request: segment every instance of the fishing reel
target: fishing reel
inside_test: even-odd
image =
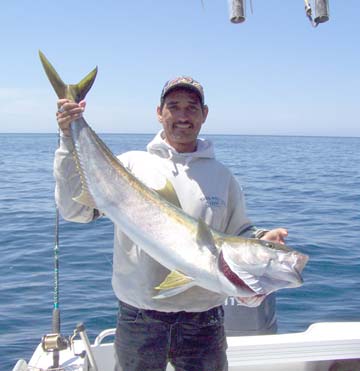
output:
[[[86,331],[85,327],[83,323],[79,323],[74,330],[73,335],[69,337],[62,336],[60,333],[47,334],[43,336],[41,341],[42,349],[46,352],[52,352],[54,355],[54,364],[49,370],[53,369],[57,369],[59,366],[59,352],[68,349],[72,349],[73,354],[78,357],[83,358],[88,357],[92,370],[96,371],[98,370],[94,356],[92,352],[91,347]],[[78,334],[83,344],[84,349],[81,353],[76,353],[74,344],[75,340]]]
[[[72,336],[66,337],[59,333],[47,334],[43,336],[41,341],[42,349],[46,352],[57,352],[62,351],[68,349],[74,349],[74,340],[78,334],[82,340],[86,345],[90,346],[90,344],[86,332],[85,327],[81,322],[75,328]],[[79,353],[74,353],[75,356],[79,356],[82,358],[84,358],[86,354],[86,351]]]
[[[47,334],[42,337],[41,341],[42,349],[46,352],[50,352],[61,351],[71,347],[71,343],[69,338],[65,337],[60,334],[56,333],[52,334]]]

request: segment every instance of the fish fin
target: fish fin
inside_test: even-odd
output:
[[[189,283],[194,281],[192,278],[185,275],[175,270],[171,271],[165,279],[159,286],[155,287],[156,290],[160,290],[173,289],[173,288],[189,284]]]
[[[76,202],[94,209],[98,209],[98,208],[92,196],[89,191],[85,176],[82,169],[81,162],[81,161],[75,149],[72,153],[74,161],[76,165],[76,168],[80,178],[81,187],[81,191],[79,195],[75,197],[71,198]]]
[[[59,98],[66,98],[66,92],[67,88],[66,85],[62,80],[54,68],[41,51],[39,51],[39,56],[42,64],[47,76],[51,83],[56,93]]]
[[[181,205],[176,192],[171,182],[167,179],[166,178],[166,183],[164,187],[162,189],[156,190],[155,191],[166,200],[171,203],[175,206],[181,209]]]
[[[263,294],[263,289],[260,283],[259,277],[250,272],[249,271],[249,267],[246,265],[243,266],[239,264],[235,263],[231,256],[232,250],[232,246],[224,245],[221,251],[223,259],[233,273],[249,288],[253,291],[258,294]]]
[[[97,71],[97,67],[94,69],[77,84],[72,85],[68,85],[64,83],[54,68],[41,51],[39,51],[39,56],[44,69],[48,78],[56,93],[59,98],[65,98],[70,99],[76,102],[79,102],[84,99],[87,93],[90,89],[96,77]]]
[[[218,253],[214,239],[214,238],[210,229],[208,225],[200,218],[198,220],[197,230],[196,241],[200,246],[208,248],[210,252],[217,255]]]
[[[188,284],[170,289],[160,290],[162,291],[158,294],[152,297],[154,299],[163,299],[167,298],[172,297],[186,291],[187,290],[196,285],[195,284],[194,282],[189,282]]]
[[[85,190],[82,190],[79,196],[75,197],[73,197],[73,200],[76,202],[84,205],[94,209],[97,209],[97,206],[90,193]]]
[[[195,285],[194,279],[183,274],[175,270],[171,272],[159,286],[155,287],[155,289],[160,291],[158,295],[153,296],[153,299],[162,299],[174,296],[187,290]]]
[[[67,93],[74,101],[78,103],[83,100],[93,84],[97,74],[97,67],[96,67],[81,80],[78,84],[74,84],[68,85]]]

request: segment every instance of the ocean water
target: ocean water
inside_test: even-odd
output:
[[[279,329],[280,333],[303,331],[312,323],[322,321],[360,321],[360,138],[241,136],[217,136],[209,136],[215,143],[217,157],[231,169],[245,190],[248,213],[255,224],[264,228],[285,227],[289,229],[288,244],[309,255],[310,260],[304,272],[305,283],[301,288],[279,291],[277,305]],[[28,359],[43,335],[50,332],[53,301],[53,258],[55,211],[53,196],[54,182],[52,174],[53,153],[57,145],[57,136],[53,134],[0,134],[0,371],[11,370],[18,358]],[[110,285],[112,265],[112,224],[105,218],[87,225],[60,222],[60,304],[63,335],[71,335],[77,322],[85,322],[91,342],[102,329],[115,327],[117,304]],[[101,136],[116,154],[133,149],[143,149],[152,136],[110,134]]]

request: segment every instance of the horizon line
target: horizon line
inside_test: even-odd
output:
[[[303,137],[326,138],[360,138],[360,136],[338,135],[320,135],[298,134],[251,134],[217,133],[200,133],[198,137],[205,136],[237,136],[260,137]],[[97,132],[97,134],[102,135],[156,135],[157,132],[135,132],[131,133],[127,132]],[[57,135],[57,132],[0,132],[0,135]]]

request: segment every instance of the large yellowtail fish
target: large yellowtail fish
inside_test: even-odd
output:
[[[222,234],[210,228],[201,220],[196,220],[185,213],[175,205],[178,201],[171,184],[167,181],[164,189],[157,192],[149,188],[128,171],[90,127],[82,117],[71,123],[71,135],[74,145],[74,156],[82,184],[82,192],[73,200],[99,210],[112,220],[124,233],[154,259],[170,270],[170,274],[156,289],[158,299],[175,295],[197,285],[211,291],[238,298],[242,304],[252,306],[259,305],[266,295],[279,289],[297,287],[303,283],[301,273],[307,261],[308,257],[283,245],[254,239],[249,239]],[[95,80],[97,69],[95,69],[76,85],[66,85],[42,53],[40,51],[40,58],[47,75],[59,98],[67,98],[78,102],[83,99]]]

